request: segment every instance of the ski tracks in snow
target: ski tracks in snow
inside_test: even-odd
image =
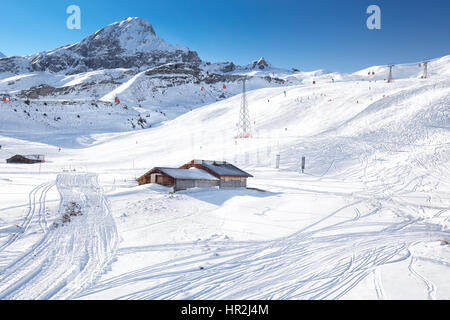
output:
[[[409,272],[425,284],[430,299],[435,298],[436,286],[419,274],[415,268],[416,259],[409,250],[417,242],[426,242],[448,237],[448,232],[440,225],[423,219],[419,213],[424,210],[424,204],[412,202],[406,197],[424,188],[424,179],[437,179],[422,171],[417,172],[413,162],[404,161],[402,165],[387,168],[374,167],[367,145],[362,162],[364,187],[361,191],[340,195],[347,198],[348,204],[289,236],[277,240],[256,242],[208,243],[208,247],[214,250],[191,255],[143,268],[101,281],[84,292],[81,298],[113,288],[125,286],[131,288],[115,297],[120,299],[340,299],[367,276],[372,275],[377,299],[386,299],[387,295],[383,286],[379,267],[410,259]],[[398,222],[373,220],[373,216],[393,215],[400,217]],[[330,222],[344,210],[355,214],[337,222]],[[187,244],[173,245],[168,250],[182,250]],[[161,246],[141,248],[148,252],[161,250]],[[287,193],[295,193],[302,188],[289,187],[285,189]],[[133,285],[139,283],[140,290],[133,289]],[[126,250],[118,253],[126,256]],[[442,182],[446,180],[439,177]]]
[[[390,227],[375,231],[354,232],[355,217],[334,224],[312,230],[306,228],[290,236],[276,240],[246,243],[208,243],[208,247],[215,250],[176,259],[141,269],[102,281],[85,291],[81,297],[111,288],[135,284],[139,283],[140,290],[126,293],[116,298],[123,299],[294,299],[338,299],[342,297],[368,275],[373,274],[379,266],[404,260],[410,257],[409,246],[419,240],[429,241],[430,226],[418,224],[403,224],[394,233]],[[375,287],[378,296],[381,300],[384,296],[381,280],[377,274]],[[376,208],[363,214],[356,210],[358,221],[377,212]],[[153,250],[162,250],[159,246]]]
[[[33,221],[33,220],[37,220],[43,232],[48,231],[48,227],[46,214],[45,210],[46,206],[46,200],[47,194],[50,189],[55,186],[55,182],[48,182],[40,185],[34,188],[29,194],[29,200],[28,209],[24,219],[20,227],[21,232],[14,233],[7,241],[0,246],[0,252],[5,250],[19,239],[29,228]]]
[[[425,284],[427,291],[429,301],[430,300],[435,300],[436,298],[436,286],[422,275],[414,268],[414,264],[416,263],[418,259],[413,255],[412,254],[411,259],[408,268],[411,274],[421,282]]]
[[[378,300],[384,300],[385,298],[384,290],[380,273],[378,269],[373,270],[374,284],[377,297]]]
[[[1,271],[0,276],[0,299],[68,299],[72,296],[91,284],[108,266],[114,256],[117,247],[118,239],[116,227],[110,212],[108,204],[98,183],[96,174],[59,174],[56,182],[61,198],[60,210],[62,214],[66,204],[75,202],[81,205],[82,216],[72,218],[70,222],[56,228],[54,227],[48,228],[45,213],[44,195],[36,196],[34,190],[30,195],[30,200],[33,205],[26,217],[33,217],[38,206],[38,211],[43,213],[43,217],[39,218],[38,222],[46,232],[43,238],[36,243],[30,250]],[[42,188],[47,191],[53,185],[49,183],[35,189]],[[24,225],[28,226],[31,222],[31,218],[25,220]]]

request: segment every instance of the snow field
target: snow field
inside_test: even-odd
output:
[[[108,265],[114,254],[117,243],[117,234],[114,222],[109,213],[109,209],[97,182],[97,176],[93,174],[59,174],[56,180],[56,185],[61,197],[61,204],[60,209],[63,213],[64,207],[67,203],[75,202],[81,205],[82,216],[74,218],[68,223],[62,224],[60,219],[54,221],[59,225],[48,225],[44,219],[44,233],[38,241],[27,251],[9,265],[2,269],[0,285],[0,299],[67,299],[85,286],[94,281],[99,272]],[[37,188],[51,188],[55,183],[50,182]],[[16,239],[13,234],[12,241],[7,241],[6,246],[10,246]],[[39,211],[40,218],[38,223],[42,224],[41,218],[43,214]],[[41,208],[44,204],[41,197],[39,202]],[[30,192],[30,197],[34,197],[35,191]],[[29,220],[27,215],[25,223]],[[29,210],[34,213],[34,208]]]
[[[40,167],[1,164],[2,179],[10,188],[25,179],[37,187],[68,166],[99,174],[99,181],[110,202],[118,236],[114,232],[113,222],[105,210],[94,209],[103,199],[93,175],[61,175],[56,181],[64,202],[82,198],[93,220],[84,215],[66,227],[73,232],[59,234],[60,228],[51,231],[53,243],[61,243],[56,248],[25,234],[38,258],[32,263],[26,257],[1,268],[0,277],[9,287],[0,286],[0,295],[4,300],[24,297],[62,299],[411,299],[448,299],[450,295],[446,273],[450,260],[448,247],[440,244],[449,237],[450,178],[449,123],[450,81],[446,77],[427,79],[400,79],[391,84],[358,80],[313,85],[305,84],[286,88],[286,98],[281,88],[268,88],[248,92],[248,99],[253,125],[254,139],[234,141],[240,103],[240,95],[193,110],[155,128],[134,132],[96,134],[88,137],[86,147],[56,149],[56,143],[46,145],[1,136],[0,142],[7,146],[0,153],[18,153],[23,148],[48,155],[49,162]],[[157,186],[136,186],[134,179],[155,166],[179,166],[195,158],[227,160],[256,176],[249,183],[249,190],[191,190],[170,195],[167,188]],[[27,207],[10,208],[26,202],[27,192],[16,187],[17,193],[0,212],[14,212],[14,216],[1,215],[0,230],[7,230],[23,216],[26,226]],[[66,282],[52,282],[43,278],[53,266]],[[304,175],[299,174],[300,156],[307,156],[307,169]],[[76,262],[72,270],[63,256],[72,256],[74,251],[80,253],[72,258]],[[276,154],[281,154],[281,169],[274,168]],[[91,253],[98,240],[102,245],[98,252]],[[11,238],[3,236],[1,245]]]

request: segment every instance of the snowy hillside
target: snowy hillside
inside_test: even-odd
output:
[[[6,57],[1,51],[0,54],[0,58],[2,58]]]
[[[219,62],[213,63],[202,61],[196,52],[184,47],[167,43],[156,35],[152,25],[144,19],[136,18],[128,18],[105,27],[75,44],[36,54],[23,57],[8,57],[0,60],[0,94],[11,96],[11,103],[3,105],[6,112],[4,128],[25,123],[42,131],[52,131],[70,127],[73,131],[79,131],[81,118],[84,133],[106,132],[148,128],[187,112],[197,107],[228,98],[241,92],[240,79],[247,76],[249,89],[254,89],[298,83],[296,79],[292,82],[279,77],[292,72],[286,70],[274,68],[262,58],[246,66],[237,66],[231,62]],[[10,129],[2,131],[6,135],[11,135]],[[120,100],[119,104],[115,104],[116,98]]]
[[[350,74],[315,72],[291,72],[279,69],[256,70],[233,66],[235,70],[225,73],[214,73],[230,64],[204,64],[197,66],[170,63],[139,72],[129,69],[120,69],[100,70],[72,75],[55,74],[42,72],[16,75],[6,75],[0,82],[0,92],[11,96],[13,101],[6,103],[0,102],[4,114],[0,122],[0,133],[6,136],[56,143],[60,146],[71,146],[83,136],[95,133],[124,131],[154,127],[194,109],[218,101],[223,101],[242,92],[242,76],[250,77],[247,83],[248,90],[270,87],[283,91],[289,86],[300,84],[314,89],[324,84],[354,81],[382,81],[387,77],[388,69],[381,67],[368,68],[376,71],[375,75],[368,76],[366,70]],[[395,80],[419,78],[423,71],[415,64],[397,65],[393,70]],[[431,77],[447,76],[450,56],[430,61],[429,72]],[[35,128],[33,135],[21,135],[15,128],[22,125]],[[58,142],[41,138],[50,137],[54,132],[59,134]],[[120,98],[120,103],[114,103],[116,98]],[[317,85],[311,86],[314,80]],[[74,134],[68,135],[69,130]]]
[[[264,88],[284,88],[295,85],[305,85],[352,81],[380,81],[387,78],[388,67],[376,66],[350,74],[318,70],[314,71],[288,70],[275,67],[265,58],[261,58],[241,67],[231,62],[203,62],[196,52],[182,46],[169,44],[157,35],[149,22],[140,18],[128,18],[105,27],[75,44],[23,57],[8,57],[0,60],[0,95],[11,96],[11,102],[0,102],[3,113],[0,123],[0,134],[15,138],[23,138],[65,146],[84,146],[90,134],[144,129],[158,126],[196,108],[227,99],[240,94],[242,90],[242,78],[247,78],[247,90],[254,90]],[[394,79],[419,78],[423,71],[416,63],[398,65],[394,67]],[[429,72],[432,77],[448,75],[449,56],[429,61]],[[14,128],[24,125],[34,129],[32,135],[23,135]],[[53,134],[58,134],[58,140],[51,142]]]
[[[241,100],[239,80],[232,90],[235,94],[217,101],[207,100],[193,84],[184,84],[160,101],[194,101],[197,107],[191,111],[182,108],[153,121],[154,127],[128,132],[120,123],[133,112],[154,119],[156,112],[143,102],[142,109],[109,102],[116,94],[128,103],[134,99],[138,89],[153,81],[151,68],[114,81],[121,82],[114,88],[100,92],[97,107],[72,99],[72,104],[58,104],[57,99],[37,100],[27,109],[2,104],[6,116],[0,119],[0,156],[3,160],[17,153],[46,155],[47,163],[30,165],[0,164],[0,262],[0,298],[5,299],[323,299],[450,299],[448,276],[450,261],[450,56],[432,60],[429,66],[430,78],[423,80],[417,63],[395,66],[393,83],[385,82],[388,71],[385,67],[373,67],[351,74],[279,71],[275,76],[290,82],[258,89],[258,79],[249,80],[251,88],[248,98],[253,134],[253,139],[235,140]],[[170,193],[168,188],[155,185],[138,186],[135,179],[155,166],[180,166],[193,159],[227,160],[255,176],[248,183],[249,189],[201,189]],[[16,78],[31,81],[31,77],[49,77],[56,82],[77,85],[111,73],[107,70],[73,76],[38,74]],[[64,205],[75,200],[80,202],[82,216],[75,216],[69,224],[53,229],[53,222],[60,226]],[[45,110],[50,110],[52,129],[40,120],[29,120]],[[173,110],[174,102],[160,103],[164,111]],[[301,157],[306,156],[306,172],[300,174]],[[260,68],[249,71],[264,76],[271,72]],[[94,134],[88,122],[98,125],[99,132]],[[280,168],[274,168],[277,154],[281,157]],[[196,70],[183,68],[184,75],[192,74]],[[52,120],[57,111],[62,120]],[[229,75],[240,74],[236,67]]]

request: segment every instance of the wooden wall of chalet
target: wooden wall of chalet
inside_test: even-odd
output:
[[[219,181],[215,180],[194,180],[180,179],[176,179],[175,182],[174,191],[186,190],[192,188],[206,188],[215,187],[219,186]]]
[[[174,179],[166,174],[161,174],[156,177],[156,181],[154,181],[158,184],[168,186],[173,186],[175,183],[175,179]]]
[[[155,183],[167,186],[172,186],[175,184],[175,180],[173,178],[162,172],[157,170],[152,170],[146,174],[141,177],[137,179],[139,185],[143,185],[153,183]],[[156,175],[155,174],[157,175],[156,180],[152,182],[152,175]]]
[[[137,179],[139,185],[143,185],[151,183],[150,182],[150,175],[144,175]]]
[[[246,188],[247,186],[247,177],[226,176],[225,176],[224,176],[220,178],[220,185],[219,183],[220,188]]]

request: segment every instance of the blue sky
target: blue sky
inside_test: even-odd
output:
[[[275,66],[305,70],[325,69],[331,71],[352,72],[372,65],[413,62],[450,54],[450,0],[299,0],[295,1],[271,0],[183,0],[144,0],[109,1],[99,0],[43,0],[39,1],[21,0],[2,0],[0,27],[1,40],[0,51],[8,55],[24,55],[52,49],[67,44],[76,42],[106,25],[130,16],[144,18],[152,24],[157,34],[168,42],[183,45],[198,52],[202,59],[208,61],[231,61],[243,65],[263,56]],[[66,28],[67,13],[66,8],[73,3],[81,8],[82,30],[70,30]],[[381,8],[381,30],[369,30],[366,26],[366,21],[369,16],[366,12],[367,7],[374,4]]]

